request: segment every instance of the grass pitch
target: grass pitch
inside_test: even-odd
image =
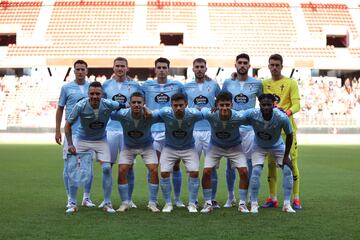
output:
[[[239,213],[236,208],[217,210],[210,214],[189,214],[186,209],[176,209],[170,214],[154,214],[146,210],[147,196],[146,170],[141,160],[136,163],[135,189],[133,198],[138,207],[122,214],[109,215],[98,209],[88,209],[81,207],[77,214],[69,216],[65,214],[65,192],[62,180],[62,168],[61,147],[54,145],[18,145],[2,144],[0,148],[0,201],[1,205],[0,224],[0,239],[139,239],[360,239],[360,146],[300,146],[301,199],[304,209],[294,214],[284,214],[280,209],[260,209],[257,215]],[[92,199],[98,205],[102,199],[100,164],[95,163]],[[225,166],[223,162],[219,171],[218,201],[222,204],[226,201]],[[119,196],[117,190],[117,169],[113,168],[113,188],[112,201],[115,209],[119,206]],[[263,170],[259,201],[260,205],[269,192],[266,181],[267,169]],[[188,198],[187,179],[183,173],[183,193],[182,200],[186,203]],[[279,182],[279,199],[282,203],[281,180]],[[202,205],[202,189],[200,189],[199,200]],[[82,198],[82,189],[78,195],[78,203]],[[161,208],[163,204],[160,190],[159,197]]]

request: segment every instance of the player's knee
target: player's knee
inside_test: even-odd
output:
[[[203,177],[206,178],[211,178],[212,170],[211,168],[204,168],[203,173]]]
[[[111,173],[111,167],[110,163],[102,163],[102,171],[104,175],[110,175]]]
[[[198,178],[199,173],[196,171],[191,171],[193,172],[189,172],[189,176],[193,178]]]
[[[248,171],[246,167],[241,167],[239,170],[240,177],[242,178],[246,177],[246,179],[248,175]]]
[[[161,177],[164,178],[169,178],[170,176],[170,172],[161,172]]]

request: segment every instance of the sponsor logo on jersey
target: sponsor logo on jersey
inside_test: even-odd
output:
[[[159,93],[161,94],[156,95],[154,99],[156,101],[154,102],[161,103],[165,103],[169,102],[170,98],[169,96],[163,93]]]
[[[256,134],[259,138],[263,140],[268,141],[272,139],[272,137],[269,133],[265,132],[257,132],[257,134]]]
[[[105,125],[104,123],[99,121],[94,121],[96,122],[93,122],[89,124],[89,128],[93,129],[97,130],[95,129],[100,129],[104,127]]]
[[[123,95],[120,93],[115,95],[112,97],[113,102],[114,101],[117,101],[121,103],[126,103],[127,101],[127,97]]]
[[[236,103],[247,104],[245,103],[249,102],[249,98],[245,95],[241,93],[237,95],[234,97],[234,102]]]
[[[193,101],[195,105],[205,105],[209,102],[207,97],[200,95],[198,96],[195,98],[194,97],[194,101]]]
[[[136,130],[131,130],[133,131],[130,131],[126,134],[130,137],[135,138],[141,138],[144,134],[143,132]]]
[[[177,138],[184,138],[187,134],[187,132],[180,129],[178,130],[176,130],[172,132],[172,135]]]
[[[225,139],[230,138],[231,134],[228,132],[216,132],[215,134],[217,138],[221,139]]]

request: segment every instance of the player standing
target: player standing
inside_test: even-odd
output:
[[[170,63],[168,59],[162,57],[155,60],[155,70],[156,80],[147,80],[142,86],[143,91],[145,95],[145,101],[148,108],[152,110],[160,109],[164,107],[170,107],[171,105],[170,100],[173,94],[180,93],[184,93],[183,85],[179,82],[174,80],[167,79],[169,73]],[[154,147],[157,153],[157,156],[160,161],[160,156],[163,148],[165,144],[165,128],[164,123],[157,123],[152,126],[152,132],[154,140]],[[177,162],[174,166],[172,178],[174,187],[174,193],[175,203],[177,207],[185,207],[180,198],[181,193],[182,177],[179,165],[180,162]]]
[[[82,99],[87,97],[89,84],[86,78],[88,71],[88,66],[86,62],[82,60],[75,61],[73,66],[74,68],[75,80],[68,83],[62,86],[58,103],[56,114],[56,121],[55,140],[60,146],[62,142],[61,129],[61,125],[64,109],[65,107],[65,120],[67,120],[76,103]],[[67,208],[70,204],[69,179],[67,171],[67,163],[66,158],[68,151],[68,145],[67,140],[68,139],[64,138],[63,149],[63,156],[64,162],[63,177],[64,183],[68,198],[67,203]],[[88,207],[95,207],[90,198],[90,193],[92,182],[92,175],[90,180],[84,187],[84,194],[83,198],[82,205]],[[79,120],[72,125],[72,132],[74,135],[79,125]]]
[[[206,70],[207,72],[206,59],[198,58],[193,61],[193,67],[192,69],[195,75],[195,80],[188,83],[184,85],[185,92],[187,96],[188,106],[192,108],[201,108],[205,107],[210,108],[215,108],[215,97],[220,91],[220,87],[215,81],[210,79],[206,79]],[[193,136],[195,140],[195,147],[200,159],[202,151],[205,154],[209,144],[211,135],[209,121],[203,120],[195,123],[194,129]],[[213,208],[218,208],[220,207],[215,199],[217,190],[217,185],[218,179],[216,169],[215,167],[212,172],[212,178],[211,176],[212,186],[212,200]]]
[[[116,57],[113,62],[113,78],[105,81],[103,85],[104,95],[103,97],[115,101],[117,101],[123,104],[129,104],[129,100],[132,93],[139,91],[141,91],[140,85],[135,81],[129,79],[127,75],[128,70],[128,62],[126,58],[120,57]],[[117,121],[113,121],[110,119],[106,128],[107,132],[107,139],[110,147],[111,157],[111,162],[112,164],[116,163],[118,155],[121,150],[123,143],[123,132],[122,125]],[[133,166],[131,166],[128,172],[129,205],[132,208],[136,208],[136,206],[132,200],[132,195],[134,187],[135,176]],[[99,207],[103,207],[101,203]]]
[[[130,109],[122,109],[112,114],[111,119],[118,121],[122,124],[123,128],[124,145],[120,153],[119,164],[119,179],[118,188],[122,202],[122,203],[117,211],[123,212],[130,208],[130,202],[128,178],[127,176],[136,156],[140,155],[144,161],[150,174],[150,177],[148,181],[149,197],[148,209],[149,209],[153,212],[157,212],[161,211],[157,207],[157,196],[159,187],[158,170],[158,162],[155,149],[153,147],[153,139],[151,133],[151,127],[153,123],[159,122],[162,120],[153,114],[150,118],[145,118],[144,113],[144,95],[140,92],[134,92],[130,98]]]
[[[233,97],[232,101],[234,110],[244,110],[254,108],[256,104],[256,98],[262,94],[262,86],[261,81],[255,79],[255,78],[248,76],[248,72],[251,66],[250,63],[250,58],[248,54],[242,53],[236,57],[235,65],[236,71],[236,79],[229,79],[225,80],[222,90],[227,91],[231,93]],[[243,151],[246,157],[248,167],[249,177],[251,177],[252,168],[251,157],[251,150],[254,137],[254,132],[251,126],[247,125],[241,125],[239,129],[242,141],[241,143],[242,145]],[[226,178],[228,190],[228,198],[224,206],[226,208],[232,207],[236,204],[236,200],[234,196],[234,187],[236,175],[235,174],[235,169],[230,168],[230,162],[227,160]]]
[[[220,159],[223,157],[227,158],[231,163],[231,167],[237,168],[240,176],[239,187],[240,202],[239,203],[239,211],[245,213],[249,212],[246,206],[246,199],[248,188],[248,182],[249,184],[246,158],[242,150],[241,141],[241,137],[239,131],[239,125],[245,123],[240,113],[232,109],[232,95],[228,92],[220,92],[216,98],[216,107],[219,108],[217,112],[212,113],[210,109],[202,109],[201,111],[205,119],[208,120],[211,126],[211,137],[210,144],[207,150],[205,159],[202,182],[204,198],[205,202],[204,207],[200,212],[207,213],[213,210],[211,199],[212,190],[211,187],[211,176],[213,167],[219,164]]]
[[[171,193],[170,174],[176,162],[182,160],[184,163],[189,176],[188,184],[189,198],[188,211],[195,214],[197,211],[196,203],[198,195],[199,185],[199,158],[194,146],[193,129],[196,122],[203,119],[202,113],[198,110],[194,108],[190,109],[186,108],[187,104],[185,95],[181,93],[176,93],[171,98],[171,107],[166,107],[161,109],[158,114],[165,124],[165,144],[160,158],[161,174],[161,178],[160,183],[163,194],[165,205],[161,212],[171,212],[173,209],[171,198]]]
[[[250,212],[254,213],[258,213],[258,196],[260,185],[260,178],[266,155],[270,155],[274,157],[277,165],[283,170],[283,184],[284,200],[283,211],[293,213],[295,212],[290,205],[290,200],[293,183],[293,178],[291,170],[292,166],[289,154],[292,143],[292,131],[289,119],[286,114],[279,110],[274,107],[275,97],[271,94],[263,94],[259,97],[260,109],[250,109],[244,112],[244,116],[247,120],[247,122],[253,126],[255,133],[255,138],[252,151],[252,157],[253,171],[250,182],[251,194],[251,208]],[[286,135],[286,141],[285,146],[281,135],[282,129]]]
[[[65,127],[65,133],[68,143],[68,149],[69,153],[74,154],[77,152],[95,152],[96,158],[101,164],[103,176],[102,181],[102,185],[104,193],[104,203],[103,210],[109,213],[114,213],[115,211],[112,207],[110,198],[112,185],[112,171],[110,163],[110,152],[108,143],[106,137],[106,125],[110,117],[111,111],[120,109],[123,105],[116,101],[113,101],[101,98],[103,94],[102,87],[100,82],[93,82],[89,85],[88,96],[89,97],[82,100],[76,104],[66,122]],[[69,190],[71,201],[69,208],[66,211],[66,213],[73,213],[77,211],[76,200],[77,186],[69,186]],[[76,131],[75,143],[73,143],[72,132],[72,126],[79,118],[80,124]]]
[[[296,134],[297,128],[293,116],[296,113],[300,110],[300,97],[297,82],[294,80],[283,76],[281,72],[283,67],[283,59],[281,55],[277,54],[274,54],[269,57],[269,62],[268,67],[271,73],[272,78],[263,81],[263,89],[264,93],[269,93],[274,95],[276,99],[276,103],[277,107],[282,109],[289,116],[293,134],[293,140],[290,152],[293,168],[294,187],[293,188],[293,209],[302,209],[299,198],[299,192],[300,178],[298,166],[298,150]],[[277,194],[277,178],[276,165],[274,159],[269,159],[269,172],[268,179],[270,191],[270,195],[266,202],[262,207],[266,208],[271,207],[278,207]],[[283,139],[286,141],[286,136],[283,132]]]

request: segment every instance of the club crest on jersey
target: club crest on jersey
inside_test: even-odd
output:
[[[120,93],[115,95],[112,97],[113,102],[114,101],[117,101],[121,103],[126,103],[127,101],[127,97],[123,95]]]
[[[130,137],[135,138],[141,138],[144,134],[143,132],[136,130],[132,130],[134,131],[130,131],[126,134]]]
[[[103,128],[105,125],[104,123],[99,121],[97,121],[90,123],[89,126],[90,129],[94,129],[94,130]]]
[[[215,134],[217,138],[221,139],[225,139],[230,138],[230,135],[232,135],[228,132],[216,132]]]
[[[165,103],[169,102],[170,98],[169,96],[163,93],[159,93],[161,94],[156,95],[154,99],[156,101],[154,102],[161,103]]]
[[[174,137],[179,138],[184,138],[187,134],[187,132],[180,129],[173,131],[172,134]]]
[[[249,98],[245,95],[242,93],[239,94],[234,97],[234,101],[235,103],[246,104],[248,101],[249,103]]]
[[[257,132],[257,134],[256,134],[259,138],[263,140],[268,141],[272,139],[272,137],[269,133],[265,132]]]
[[[207,97],[200,95],[198,96],[195,98],[194,97],[194,101],[193,101],[195,105],[205,105],[209,103],[207,102],[209,102]]]

